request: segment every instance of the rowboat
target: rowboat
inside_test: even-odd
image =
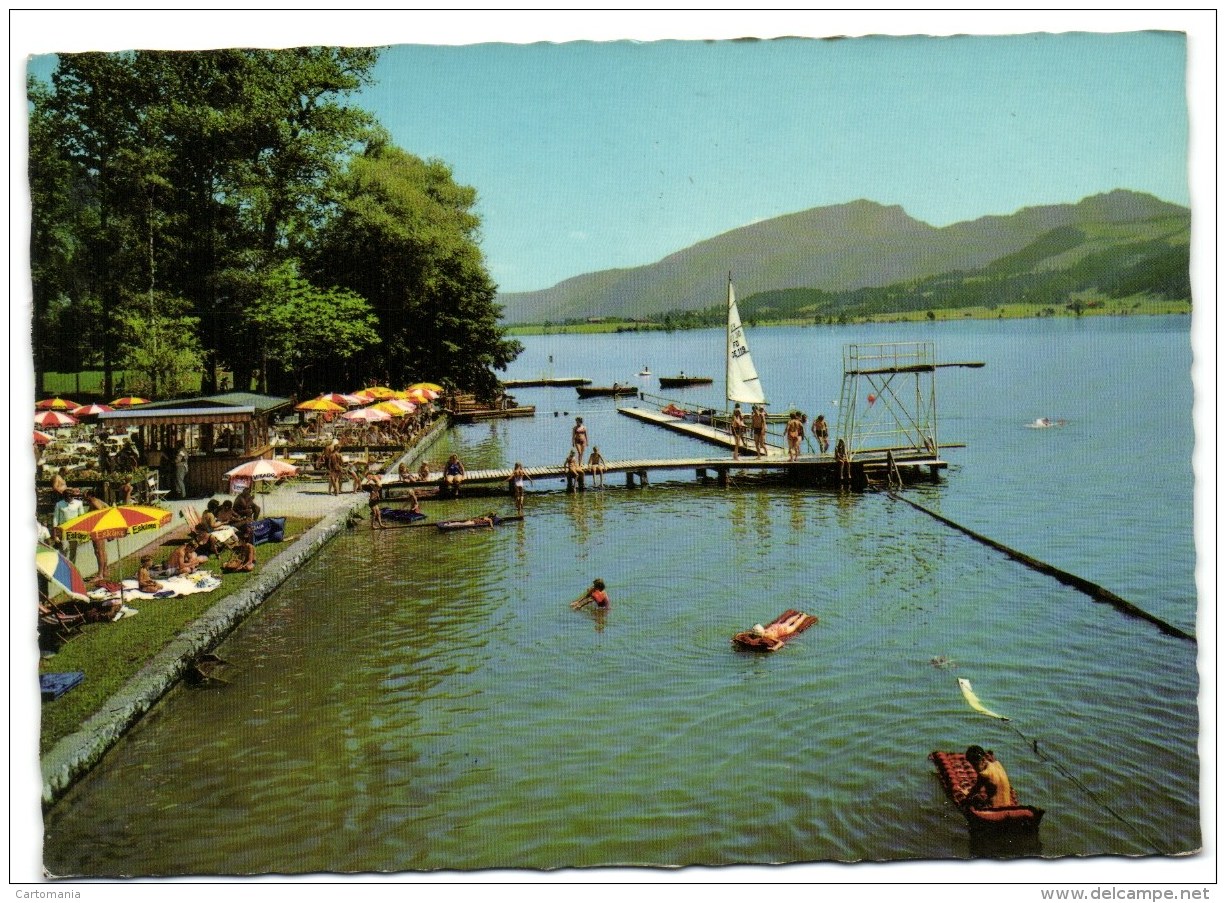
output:
[[[585,398],[607,396],[633,396],[638,394],[638,389],[633,386],[623,386],[615,383],[613,386],[576,386],[576,392],[580,398]]]
[[[947,795],[963,814],[972,837],[982,836],[1005,839],[1012,838],[1024,839],[1036,837],[1045,810],[1037,807],[1017,805],[1016,791],[1011,790],[1013,806],[977,808],[967,805],[967,797],[979,776],[963,753],[934,751],[928,757],[935,764],[940,781]]]
[[[752,630],[739,633],[733,636],[732,641],[738,647],[752,651],[770,652],[781,648],[788,640],[811,627],[818,619],[814,616],[792,609],[788,609],[765,627],[757,626]]]

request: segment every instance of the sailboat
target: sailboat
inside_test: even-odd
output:
[[[731,272],[729,274],[727,296],[727,346],[726,369],[726,397],[728,402],[752,405],[767,403],[759,377],[752,360],[736,302]]]

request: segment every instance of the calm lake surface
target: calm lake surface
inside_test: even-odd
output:
[[[1200,848],[1197,647],[1031,571],[888,496],[817,491],[741,477],[725,490],[682,475],[629,491],[619,477],[604,489],[566,496],[559,481],[531,485],[526,520],[490,531],[356,530],[337,538],[222,646],[228,687],[174,692],[46,817],[45,865],[56,875],[177,875],[949,859],[969,857],[966,825],[944,798],[926,754],[976,743],[997,751],[1024,802],[1044,807],[1043,856],[1174,855]],[[1185,631],[1196,632],[1189,319],[1170,317],[749,329],[750,347],[774,411],[794,406],[836,422],[844,343],[935,340],[940,361],[986,361],[985,368],[938,371],[941,440],[954,443],[941,483],[910,486],[907,496],[976,531],[1101,585]],[[572,389],[516,390],[536,417],[457,428],[428,455],[435,464],[454,449],[469,467],[562,462],[576,414],[607,458],[682,456],[710,448],[618,415],[611,399],[578,401]],[[722,407],[722,332],[532,337],[506,378],[579,376],[659,388],[637,371],[714,375],[714,387],[672,393],[686,404]],[[773,656],[738,654],[728,638],[791,607],[817,614],[820,623]],[[566,607],[598,575],[608,582],[614,607],[604,618]],[[427,504],[433,517],[473,513],[507,501],[477,498]],[[1008,723],[972,711],[957,689],[961,676]],[[1026,429],[1039,416],[1069,420],[1063,429]]]

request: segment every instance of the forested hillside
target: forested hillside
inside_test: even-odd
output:
[[[809,211],[746,227],[698,244],[650,266],[578,276],[544,292],[500,295],[509,323],[557,323],[595,318],[648,320],[689,326],[722,319],[723,280],[732,271],[745,317],[759,320],[802,319],[821,321],[939,309],[1028,305],[1055,310],[1084,308],[1135,297],[1189,300],[1190,211],[1143,194],[1116,190],[1074,204],[1027,208],[1009,216],[992,216],[939,228],[917,222],[900,209],[864,201]]]

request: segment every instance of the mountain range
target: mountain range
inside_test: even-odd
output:
[[[993,215],[937,228],[909,216],[902,207],[862,200],[811,209],[762,221],[715,236],[645,266],[600,271],[574,277],[542,291],[499,294],[506,324],[525,324],[594,319],[645,320],[670,312],[698,311],[722,305],[728,272],[733,275],[739,298],[749,302],[756,294],[783,299],[801,290],[808,299],[851,299],[888,286],[895,295],[925,283],[928,288],[1012,277],[1006,292],[1041,282],[1050,295],[1053,283],[1074,292],[1105,285],[1129,285],[1136,293],[1184,291],[1190,235],[1190,209],[1141,193],[1120,189],[1072,203],[1024,208],[1010,215]],[[1146,284],[1149,273],[1160,285]]]

